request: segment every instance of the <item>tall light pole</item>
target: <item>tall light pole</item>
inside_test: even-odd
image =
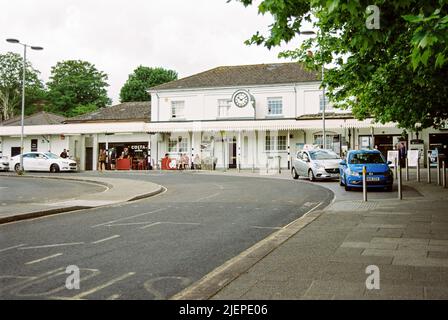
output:
[[[326,102],[326,92],[324,84],[323,84],[325,72],[324,63],[323,59],[322,58],[321,78],[322,76],[321,82],[322,80],[322,98],[323,102],[322,111],[322,125],[323,129],[322,134],[322,141],[323,149],[326,149],[326,127],[325,122]],[[304,35],[315,35],[317,36],[316,32],[312,31],[299,31],[299,34]]]
[[[43,50],[43,47],[37,46],[31,46],[27,44],[22,43],[18,40],[9,38],[5,40],[10,43],[20,44],[24,47],[23,62],[23,67],[22,90],[22,94],[21,117],[21,137],[20,168],[20,172],[23,172],[23,162],[24,140],[24,121],[25,101],[25,92],[26,70],[26,51],[27,47],[31,48],[33,50]]]

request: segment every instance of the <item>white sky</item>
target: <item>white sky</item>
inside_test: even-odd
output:
[[[16,38],[23,42],[44,47],[44,51],[29,51],[28,58],[35,68],[41,71],[41,78],[46,82],[50,74],[51,67],[59,61],[71,59],[87,60],[109,75],[109,96],[115,103],[119,102],[119,91],[131,72],[138,66],[161,67],[176,70],[180,78],[223,65],[253,64],[257,63],[286,62],[277,58],[280,49],[269,51],[265,47],[247,46],[243,42],[248,39],[259,29],[262,33],[272,21],[271,17],[258,15],[256,6],[246,8],[240,3],[233,1],[229,3],[224,0],[130,0],[126,1],[110,0],[9,0],[2,3],[0,14],[0,46],[1,54],[10,51],[22,54],[23,47],[5,42],[5,38]]]

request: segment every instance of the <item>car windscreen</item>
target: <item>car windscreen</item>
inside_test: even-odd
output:
[[[59,159],[60,157],[55,154],[51,153],[45,153],[45,157],[46,156],[51,159]]]
[[[321,150],[317,150],[313,151],[310,151],[309,153],[312,160],[324,160],[339,159],[339,156],[335,153],[331,151]]]
[[[382,164],[386,163],[385,159],[383,157],[380,153],[355,153],[350,156],[349,163],[352,164]]]

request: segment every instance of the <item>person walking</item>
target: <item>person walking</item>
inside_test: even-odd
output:
[[[107,154],[106,155],[106,150],[100,149],[99,156],[98,161],[99,159],[99,171],[103,171],[103,167],[105,171],[106,160]]]

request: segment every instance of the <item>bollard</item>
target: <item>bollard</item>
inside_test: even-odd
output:
[[[405,162],[406,168],[405,173],[405,177],[406,181],[409,181],[409,164],[408,159],[406,156]]]
[[[397,178],[397,158],[395,158],[394,161],[394,177]]]
[[[430,185],[431,183],[431,160],[430,156],[428,156],[427,161],[427,180]]]
[[[417,182],[420,182],[420,156],[417,160],[417,164],[416,173]]]
[[[446,188],[446,167],[445,160],[443,160],[442,165],[442,182],[443,188]]]
[[[281,174],[281,156],[278,156],[278,174]]]
[[[363,187],[363,201],[366,202],[368,201],[367,196],[367,189],[366,170],[366,166],[363,166],[362,174],[363,180],[362,179]]]
[[[441,183],[440,164],[440,159],[439,157],[435,160],[437,160],[437,167],[436,165],[437,173],[437,185],[441,186],[439,185],[443,184]]]
[[[401,166],[398,166],[397,180],[398,188],[398,199],[401,200],[402,200],[402,181]]]

